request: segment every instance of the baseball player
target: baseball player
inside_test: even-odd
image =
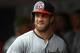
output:
[[[62,39],[53,33],[52,26],[52,24],[54,20],[54,8],[50,3],[43,1],[39,1],[35,3],[32,13],[32,17],[34,21],[34,26],[36,27],[32,30],[26,33],[25,33],[17,38],[12,44],[7,51],[7,53],[64,53],[64,51],[66,47],[66,45],[63,39]]]

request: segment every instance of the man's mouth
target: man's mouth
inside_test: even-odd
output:
[[[37,23],[43,25],[45,23],[42,22]]]

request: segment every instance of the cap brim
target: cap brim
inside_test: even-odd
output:
[[[33,13],[36,12],[43,13],[52,15],[53,14],[45,10],[34,10],[32,11]]]

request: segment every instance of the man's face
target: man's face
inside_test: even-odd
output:
[[[35,22],[34,20],[35,28],[39,31],[45,31],[49,28],[50,22],[50,18],[51,16],[47,14],[41,13],[35,13]]]

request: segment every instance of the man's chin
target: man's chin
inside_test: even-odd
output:
[[[43,28],[38,28],[36,29],[40,32],[46,32],[47,29]]]
[[[39,25],[35,27],[37,28],[36,29],[41,32],[46,32],[49,27],[47,26],[45,26],[41,25],[43,26]]]
[[[40,32],[46,32],[46,30],[37,30]]]

